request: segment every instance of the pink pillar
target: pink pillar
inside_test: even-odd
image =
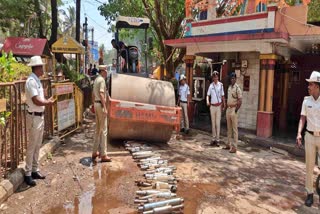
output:
[[[185,15],[187,19],[188,19],[192,18],[191,9],[192,11],[191,5],[192,7],[192,0],[185,0]]]

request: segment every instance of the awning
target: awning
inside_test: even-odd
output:
[[[13,55],[16,56],[33,56],[37,55],[42,56],[51,56],[51,53],[48,44],[47,39],[35,38],[12,37],[8,37],[5,41],[2,50],[3,51],[8,53],[8,52],[12,51]]]
[[[170,46],[178,48],[185,48],[189,46],[190,45],[198,44],[217,43],[227,42],[238,41],[251,41],[272,42],[277,42],[281,43],[284,42],[286,43],[289,39],[289,35],[285,33],[269,32],[271,33],[264,33],[246,34],[242,34],[220,35],[215,35],[192,37],[188,37],[177,39],[164,40],[164,44],[168,46]]]
[[[52,52],[55,53],[62,53],[79,54],[84,54],[85,52],[84,47],[74,39],[73,38],[68,36],[64,36],[56,41],[52,46]]]

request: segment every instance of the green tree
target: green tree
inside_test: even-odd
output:
[[[12,35],[16,36],[22,34],[23,30],[25,26],[25,22],[29,20],[35,14],[32,14],[32,10],[29,10],[30,6],[30,0],[1,0],[0,3],[0,27],[3,32]]]
[[[0,0],[0,27],[2,31],[6,33],[6,35],[11,36],[41,37],[49,38],[52,31],[51,26],[55,24],[51,19],[55,20],[51,13],[51,4],[53,0]],[[58,6],[63,4],[62,0],[55,0]]]
[[[171,71],[171,75],[172,75],[176,67],[180,64],[185,53],[185,49],[176,49],[165,45],[164,40],[179,38],[182,36],[182,32],[181,23],[185,17],[184,6],[185,0],[113,0],[99,7],[100,12],[106,19],[109,25],[116,19],[117,15],[140,17],[148,17],[150,20],[151,30],[156,42],[155,46],[159,51],[159,57],[166,67],[167,71]],[[110,26],[110,31],[114,28]]]
[[[318,0],[312,0],[309,5],[308,20],[310,22],[315,22],[315,21],[319,22],[320,20],[320,1]]]

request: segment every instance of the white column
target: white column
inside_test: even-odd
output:
[[[216,8],[217,4],[216,0],[208,0],[208,12],[207,19],[210,20],[216,19],[217,14],[216,13]]]

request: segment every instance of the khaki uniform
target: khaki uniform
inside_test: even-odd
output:
[[[188,104],[187,106],[188,95],[190,95],[190,91],[189,86],[185,83],[184,85],[180,85],[179,89],[180,103],[180,107],[182,108],[182,112],[183,114],[181,120],[181,128],[185,128],[187,131],[189,128],[188,111]]]
[[[238,116],[236,112],[235,112],[238,99],[242,98],[242,92],[239,86],[235,83],[232,87],[232,85],[229,86],[228,91],[227,107],[226,116],[227,121],[228,137],[228,144],[233,147],[237,148],[238,140]],[[232,134],[233,136],[233,142],[232,139]]]
[[[44,100],[44,94],[42,85],[40,80],[33,72],[28,78],[26,82],[25,88],[26,94],[26,102],[28,106],[28,111],[27,115],[26,120],[28,135],[29,139],[26,152],[26,157],[25,176],[31,176],[31,172],[35,172],[39,171],[39,159],[38,161],[39,155],[39,151],[43,140],[44,122],[44,115],[43,113],[46,107],[42,106],[38,106],[33,103],[32,97],[37,96]]]
[[[215,141],[213,140],[219,141],[220,139],[220,132],[221,114],[222,102],[222,98],[224,95],[223,83],[219,82],[217,84],[213,83],[211,83],[209,87],[206,95],[211,97],[210,104],[210,112],[212,128],[212,140]]]
[[[107,137],[108,131],[108,127],[107,118],[104,114],[102,104],[98,102],[100,101],[101,103],[99,93],[101,92],[105,93],[105,96],[107,96],[106,86],[105,79],[100,75],[95,79],[93,87],[94,98],[95,102],[94,101],[94,106],[96,117],[95,116],[96,124],[95,136],[94,140],[93,153],[99,152],[101,156],[103,156],[107,155],[107,143],[108,139]]]
[[[307,130],[305,134],[305,145],[306,167],[306,184],[305,182],[306,191],[310,194],[314,193],[313,186],[313,175],[315,163],[316,153],[320,149],[320,97],[316,100],[311,96],[307,96],[304,100],[302,106],[301,115],[306,116],[307,126]],[[313,134],[309,133],[313,131]],[[314,136],[318,134],[319,136]]]

